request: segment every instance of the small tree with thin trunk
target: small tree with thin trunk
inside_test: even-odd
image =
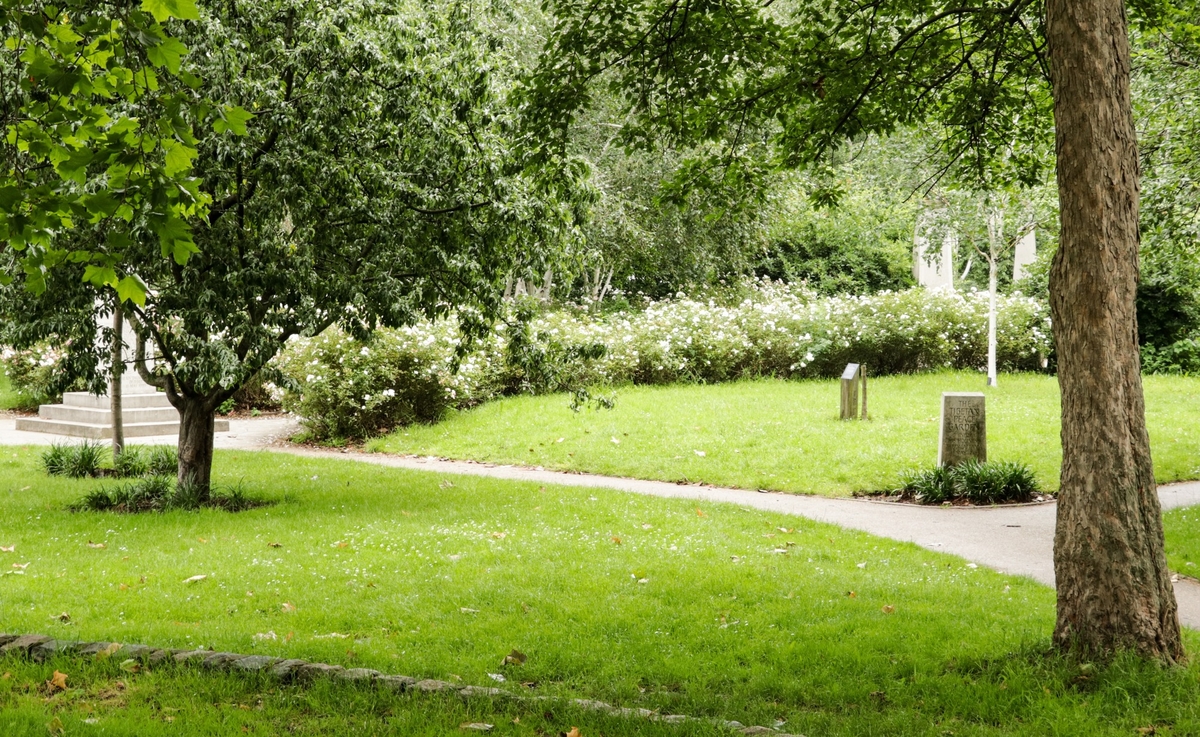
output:
[[[334,324],[363,339],[378,325],[399,326],[455,310],[467,331],[480,329],[500,307],[504,276],[518,267],[545,268],[538,258],[555,245],[570,212],[551,189],[561,184],[565,200],[571,185],[527,167],[518,159],[506,71],[514,68],[505,40],[475,25],[466,5],[427,10],[378,0],[201,1],[198,17],[180,36],[192,52],[181,61],[181,95],[191,90],[198,106],[219,100],[221,115],[210,134],[199,136],[192,168],[211,207],[191,231],[198,251],[184,263],[162,259],[157,242],[133,232],[122,265],[146,285],[144,304],[126,303],[126,314],[136,335],[137,369],[147,382],[163,390],[180,415],[178,479],[208,489],[212,477],[214,410],[253,377],[269,377],[271,360],[292,336],[316,334]],[[22,291],[19,272],[9,296],[12,316],[31,326],[62,308]],[[63,277],[56,296],[92,289],[74,274],[75,282]]]

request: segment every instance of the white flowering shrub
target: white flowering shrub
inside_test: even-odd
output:
[[[683,382],[721,382],[750,377],[810,378],[838,376],[847,362],[864,363],[872,375],[906,373],[944,368],[982,369],[986,363],[988,294],[918,289],[861,296],[824,297],[785,284],[762,282],[742,291],[747,295],[738,305],[681,298],[648,304],[645,309],[598,316],[567,308],[547,311],[522,324],[526,341],[549,366],[538,366],[542,381],[529,381],[529,362],[514,361],[503,324],[466,355],[456,373],[452,361],[459,343],[454,322],[425,323],[398,331],[383,330],[369,347],[334,331],[294,346],[281,359],[285,371],[298,387],[288,401],[319,436],[361,437],[410,422],[435,420],[445,408],[471,406],[503,393],[557,391],[599,384],[661,384]],[[998,297],[998,368],[1002,371],[1037,370],[1053,349],[1049,313],[1045,303],[1018,294]]]
[[[43,343],[27,349],[19,350],[8,348],[0,349],[0,371],[6,374],[13,389],[29,400],[27,404],[33,407],[42,402],[56,401],[61,393],[59,387],[65,352],[48,343]]]
[[[302,417],[310,433],[317,438],[366,438],[409,423],[437,421],[448,407],[470,404],[486,369],[483,351],[467,356],[454,371],[453,359],[459,340],[455,325],[444,322],[435,324],[427,323],[399,330],[380,330],[369,344],[364,344],[333,328],[318,337],[294,342],[277,360],[284,374],[299,388],[284,394],[284,407]]]

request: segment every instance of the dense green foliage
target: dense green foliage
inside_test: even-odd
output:
[[[1195,341],[1200,335],[1200,255],[1196,211],[1200,204],[1200,177],[1195,146],[1200,129],[1200,70],[1200,39],[1196,36],[1194,2],[1176,3],[1155,28],[1147,28],[1135,36],[1134,97],[1143,170],[1141,208],[1142,264],[1138,298],[1139,341],[1143,347],[1143,364],[1146,371],[1200,372],[1200,352]]]
[[[199,252],[183,264],[157,258],[157,244],[138,238],[126,246],[127,261],[150,290],[144,305],[126,306],[132,325],[159,357],[157,379],[185,418],[207,416],[262,371],[292,335],[318,333],[334,323],[361,337],[379,325],[399,326],[456,309],[465,332],[478,331],[499,307],[503,278],[516,267],[541,263],[570,229],[570,181],[562,167],[532,169],[523,163],[508,97],[517,69],[511,42],[463,3],[434,8],[364,0],[349,3],[273,0],[269,2],[204,2],[180,37],[193,51],[180,61],[181,78],[199,82],[194,97],[248,110],[244,136],[230,137],[216,128],[197,137],[193,170],[211,206],[193,233]],[[101,352],[95,341],[94,293],[79,283],[83,265],[74,265],[45,297],[20,288],[28,278],[13,267],[14,287],[0,293],[7,334],[0,339],[22,348],[53,334],[63,339],[69,354],[90,357],[91,377]],[[179,82],[177,94],[188,95],[192,88]]]
[[[210,198],[189,171],[201,128],[240,132],[248,113],[236,107],[211,104],[191,92],[200,82],[190,71],[181,70],[181,58],[189,50],[162,25],[172,18],[195,20],[199,15],[193,0],[121,0],[99,3],[88,0],[5,0],[0,6],[0,29],[6,48],[0,67],[0,168],[0,283],[9,283],[18,271],[25,286],[35,293],[46,292],[48,272],[67,263],[77,265],[88,284],[113,287],[122,299],[144,300],[146,286],[140,276],[137,240],[153,241],[153,258],[183,264],[196,249],[189,232],[189,220],[203,215]]]

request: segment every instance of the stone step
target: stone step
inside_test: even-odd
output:
[[[133,394],[127,393],[123,395],[123,409],[134,409],[172,407],[165,393],[154,392]],[[86,392],[68,392],[63,395],[63,404],[68,406],[107,410],[111,405],[111,399],[107,396],[96,396]]]
[[[112,413],[108,408],[102,409],[58,404],[60,405],[42,405],[39,409],[39,418],[50,420],[56,420],[95,425],[112,424]],[[175,408],[169,405],[165,407],[125,408],[122,413],[125,424],[133,424],[159,422],[179,422],[179,414]]]
[[[100,440],[112,438],[112,426],[107,424],[88,424],[38,418],[17,418],[15,429],[19,431],[43,433]],[[180,423],[176,422],[159,422],[124,424],[125,438],[178,435]],[[219,432],[229,432],[229,420],[217,419],[214,423],[214,431]]]

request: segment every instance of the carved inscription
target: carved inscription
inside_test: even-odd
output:
[[[987,461],[985,396],[981,393],[944,393],[943,396],[938,465],[955,465],[971,459],[982,461]]]

